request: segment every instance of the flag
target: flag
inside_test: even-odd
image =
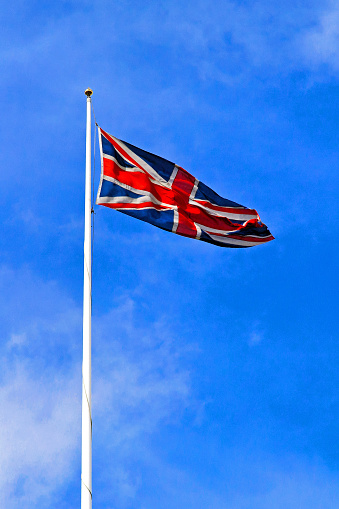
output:
[[[117,210],[171,232],[225,247],[251,247],[274,239],[266,226],[262,223],[256,210],[248,208],[220,196],[181,167],[161,157],[145,151],[118,139],[98,127],[101,156],[101,176],[97,198],[97,203]]]

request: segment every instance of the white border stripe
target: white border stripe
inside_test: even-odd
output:
[[[139,198],[135,198],[126,196],[122,196],[114,197],[107,196],[99,198],[99,202],[100,204],[109,203],[129,203],[133,204],[133,203],[137,204],[153,202],[146,196],[142,196]]]
[[[179,214],[177,208],[178,207],[175,207],[174,212],[174,220],[172,230],[173,234],[174,232],[175,234],[178,227],[179,221]]]
[[[200,240],[201,235],[202,231],[200,227],[197,223],[194,223],[197,231],[197,234],[195,238],[198,240]]]
[[[226,230],[214,229],[204,225],[198,223],[194,223],[198,226],[204,231],[209,234],[212,233],[219,233],[225,236],[231,235],[235,235],[237,234],[237,230]],[[248,235],[255,238],[261,239],[264,237],[252,234],[250,234]]]
[[[151,209],[151,210],[155,210],[158,212],[165,212],[171,210],[173,210],[175,214],[176,210],[167,208],[160,209],[155,206],[155,204],[151,205],[153,204],[146,205],[141,208],[133,206],[134,204],[135,203],[130,203],[131,206],[120,207],[119,204],[113,207],[112,206],[113,210],[117,210],[122,212],[126,210],[132,210],[141,211]],[[111,202],[109,197],[107,197],[107,200],[102,198],[99,200],[106,200],[101,203],[100,201],[99,204],[101,205],[107,205],[111,204],[113,205],[116,203],[112,201]]]
[[[168,183],[169,183],[171,187],[173,183],[173,182],[175,179],[177,175],[179,168],[176,164],[175,167],[172,173]]]
[[[111,135],[112,134],[107,133],[117,144],[122,150],[124,150],[131,159],[131,163],[135,164],[135,161],[144,169],[146,173],[150,174],[159,184],[165,187],[170,188],[170,186],[167,181],[160,176],[156,171],[141,158],[131,150],[120,140]],[[124,158],[127,158],[123,154],[119,154]]]
[[[134,166],[133,168],[125,167],[127,166],[122,166],[117,160],[117,159],[110,155],[104,153],[103,156],[104,159],[107,159],[112,161],[122,170],[128,172],[133,172],[146,173],[138,167]]]
[[[161,205],[165,208],[169,208],[172,209],[177,208],[177,206],[164,203],[163,201],[159,201],[153,194],[147,191],[142,190],[133,188],[134,187],[122,183],[116,179],[105,175],[106,176],[103,176],[102,180],[106,180],[111,182],[117,185],[122,188],[132,192],[136,194],[148,197],[149,201]]]
[[[189,204],[197,206],[204,210],[210,214],[215,216],[224,217],[231,219],[243,221],[246,221],[250,219],[257,219],[258,217],[257,215],[251,214],[238,214],[236,213],[212,209],[202,204],[195,200],[189,199]]]
[[[210,235],[211,238],[216,241],[221,243],[238,245],[251,247],[262,243],[260,243],[253,241],[248,241],[236,239],[234,239],[227,237],[221,237],[214,235]]]
[[[190,195],[189,198],[189,200],[194,200],[198,187],[199,183],[199,180],[195,179],[195,182]],[[195,204],[197,203],[195,202],[194,202]]]

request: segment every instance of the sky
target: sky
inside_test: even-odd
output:
[[[177,163],[226,198],[256,209],[275,237],[274,242],[248,249],[226,249],[174,235],[104,207],[95,207],[92,346],[93,460],[93,507],[97,509],[331,509],[339,508],[338,385],[337,241],[331,227],[338,222],[339,0],[185,1],[68,1],[50,2],[13,0],[2,4],[0,12],[1,107],[0,200],[2,223],[0,242],[0,509],[68,509],[80,506],[82,314],[86,99],[84,89],[92,87],[95,119],[102,128],[117,137]],[[99,183],[100,164],[97,144],[95,150],[95,189]]]

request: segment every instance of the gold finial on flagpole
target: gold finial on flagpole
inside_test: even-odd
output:
[[[86,93],[84,94],[88,97],[91,97],[92,93],[93,95],[93,90],[89,88],[87,88],[84,93]]]

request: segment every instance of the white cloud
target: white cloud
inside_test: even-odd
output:
[[[315,25],[303,34],[302,48],[304,53],[305,58],[309,65],[316,68],[326,65],[332,71],[338,72],[339,68],[339,1],[332,1],[326,11],[321,14]]]
[[[120,304],[95,323],[94,327],[97,332],[93,371],[93,417],[94,421],[93,436],[99,452],[94,455],[94,467],[97,476],[105,485],[106,489],[96,495],[106,503],[119,500],[123,507],[126,500],[137,498],[138,491],[143,485],[143,474],[148,455],[145,451],[145,442],[149,441],[152,434],[160,429],[162,425],[180,422],[184,409],[195,405],[190,386],[190,374],[182,359],[188,353],[179,338],[173,338],[166,320],[147,321],[147,325],[140,323],[135,304],[130,298],[122,298]]]
[[[3,267],[0,271],[0,301],[3,317],[3,368],[0,381],[1,430],[0,439],[0,509],[47,507],[61,499],[68,486],[76,481],[80,465],[81,397],[81,310],[55,283],[43,281],[26,269],[14,270]],[[133,497],[142,482],[140,475],[130,470],[128,464],[131,453],[139,448],[145,436],[153,433],[163,421],[178,419],[188,403],[190,392],[189,372],[183,366],[181,359],[184,348],[179,347],[170,334],[167,322],[161,318],[140,323],[134,301],[126,296],[106,314],[93,320],[93,404],[94,432],[98,445],[93,457],[99,459],[95,467],[98,472],[104,464],[113,477],[121,498]],[[112,450],[116,459],[112,465]]]
[[[0,293],[2,352],[2,369],[0,383],[0,405],[2,410],[0,416],[0,509],[30,508],[37,504],[41,507],[49,506],[51,497],[61,498],[59,492],[73,479],[79,458],[80,424],[80,363],[74,346],[79,334],[79,311],[72,300],[60,290],[55,282],[46,283],[26,269],[13,270],[7,267],[0,267]],[[63,354],[68,359],[64,367],[59,357]]]
[[[301,508],[314,509],[334,509],[338,506],[339,500],[338,477],[315,459],[307,460],[302,457],[289,457],[285,455],[279,458],[261,458],[256,461],[250,458],[248,466],[243,466],[247,473],[248,479],[252,479],[242,493],[233,493],[231,504],[225,504],[226,509],[245,509],[249,507],[253,509],[297,509]]]
[[[62,86],[67,88],[67,96],[72,98],[78,94],[79,84],[89,78],[97,84],[102,93],[111,92],[118,87],[120,96],[126,94],[133,105],[143,109],[144,98],[147,94],[147,116],[150,124],[150,115],[160,102],[162,107],[177,107],[181,109],[191,107],[192,97],[181,85],[181,79],[176,79],[175,70],[181,69],[184,73],[194,68],[201,81],[213,80],[236,86],[254,73],[285,74],[305,65],[300,37],[310,38],[310,47],[317,46],[320,53],[337,52],[335,45],[337,38],[337,1],[328,14],[322,14],[320,5],[301,6],[296,4],[287,6],[268,1],[243,4],[228,0],[217,0],[210,4],[203,0],[185,3],[174,1],[167,5],[151,2],[148,6],[133,4],[133,10],[124,5],[117,5],[113,14],[111,2],[97,1],[91,13],[80,7],[66,11],[59,17],[46,19],[39,30],[26,36],[25,45],[20,38],[3,45],[1,56],[5,66],[17,71],[18,64],[24,68],[29,66],[31,76],[35,75],[38,86],[41,66],[48,62],[48,72],[57,78],[54,83],[49,83],[49,90]],[[132,67],[125,72],[124,51],[132,44],[147,43],[173,53],[168,62],[173,66],[171,78],[165,84],[149,89],[149,80],[138,81],[138,88],[135,87],[135,79],[139,76],[140,68]],[[106,70],[111,58],[122,72],[113,78]],[[144,64],[143,72],[157,80],[157,74],[153,67]],[[86,66],[91,62],[91,74],[79,64],[79,58],[83,60]],[[94,35],[100,32],[99,45]],[[60,82],[60,70],[66,79]],[[170,101],[166,100],[168,95],[177,99]],[[317,28],[308,32],[310,25]],[[54,62],[50,66],[51,56]]]
[[[263,338],[263,333],[260,331],[252,331],[250,334],[249,340],[249,344],[250,346],[254,346],[262,342]]]
[[[0,404],[1,408],[0,425],[1,429],[0,442],[0,507],[4,509],[33,507],[35,503],[48,503],[50,497],[60,489],[68,479],[74,476],[73,470],[79,457],[78,453],[80,434],[80,403],[77,388],[77,378],[60,380],[40,377],[26,369],[23,362],[19,362],[16,367],[6,370],[6,381],[0,388]],[[75,372],[79,376],[79,368]]]
[[[24,333],[18,334],[11,334],[11,336],[8,342],[7,341],[7,346],[9,349],[17,347],[19,347],[25,344],[27,340],[27,336],[25,332]]]
[[[157,477],[161,492],[166,502],[166,509],[273,509],[337,509],[339,502],[339,492],[338,475],[330,470],[315,458],[311,460],[298,456],[289,456],[285,454],[278,454],[274,457],[263,455],[261,451],[253,450],[250,454],[245,444],[240,444],[237,448],[224,450],[222,457],[216,455],[215,462],[215,469],[206,476],[195,477],[192,471],[181,470],[159,461],[159,457],[148,455],[148,467],[151,472],[157,472]],[[150,495],[148,502],[141,506],[150,509],[159,507],[156,499]],[[210,474],[213,481],[208,480]]]
[[[168,325],[161,321],[151,323],[146,327],[136,323],[133,301],[129,299],[100,319],[100,324],[96,323],[95,328],[101,330],[97,336],[98,345],[96,349],[95,364],[94,400],[100,417],[104,419],[105,425],[111,435],[111,444],[133,439],[142,434],[152,432],[162,420],[171,418],[188,404],[188,397],[190,393],[189,372],[182,367],[180,361],[184,348],[179,341],[174,341],[168,331]],[[112,339],[107,340],[107,332],[111,329]]]

